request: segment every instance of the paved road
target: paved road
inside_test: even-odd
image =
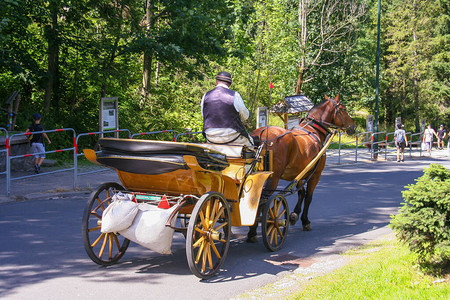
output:
[[[115,299],[230,299],[246,291],[275,281],[294,270],[321,260],[332,254],[354,247],[390,231],[386,228],[390,214],[395,213],[401,202],[401,191],[406,184],[414,183],[414,179],[422,175],[422,169],[434,161],[450,168],[449,158],[434,159],[426,158],[401,163],[388,162],[366,163],[353,166],[330,167],[325,170],[321,181],[316,191],[310,211],[313,232],[302,232],[299,224],[291,228],[284,248],[276,253],[267,252],[261,241],[255,244],[244,243],[245,228],[232,228],[236,238],[232,241],[227,258],[219,275],[210,280],[201,281],[190,273],[185,256],[184,237],[180,234],[174,234],[173,255],[167,256],[156,254],[135,244],[131,245],[120,262],[112,267],[101,267],[92,262],[85,253],[81,238],[81,220],[84,206],[89,192],[44,194],[32,196],[33,200],[8,202],[0,204],[0,298],[13,299],[90,299],[94,298]],[[95,174],[87,183],[92,185],[98,181],[115,179],[113,172]],[[291,196],[288,200],[291,208],[296,200]]]

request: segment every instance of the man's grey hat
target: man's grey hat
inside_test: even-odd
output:
[[[221,72],[217,74],[216,79],[217,80],[227,82],[231,84],[232,82],[231,74],[227,72]]]

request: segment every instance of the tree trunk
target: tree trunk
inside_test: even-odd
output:
[[[58,81],[59,54],[58,31],[58,11],[55,3],[54,5],[51,5],[51,21],[50,26],[47,32],[48,52],[48,61],[47,82],[45,90],[44,103],[44,112],[47,113],[49,112],[52,100],[57,102],[56,86]]]
[[[159,77],[160,63],[158,60],[156,63],[155,78],[155,88],[157,88],[159,83]]]
[[[142,96],[145,98],[148,98],[151,85],[152,58],[152,53],[148,50],[144,50],[143,61],[143,68],[142,91]],[[152,4],[151,0],[146,0],[145,29],[147,37],[150,35],[153,22],[153,9],[154,5]]]
[[[301,94],[302,90],[302,88],[301,90],[303,82],[304,74],[304,70],[303,66],[300,66],[299,71],[298,81],[297,82],[295,94]]]
[[[151,85],[151,77],[152,61],[152,57],[151,53],[147,52],[144,52],[143,71],[142,91],[142,95],[146,97],[148,96]]]
[[[295,94],[301,94],[303,82],[306,69],[305,70],[306,62],[306,55],[307,31],[307,13],[309,2],[309,0],[300,0],[299,3],[298,16],[298,20],[300,25],[299,40],[299,45],[301,56],[299,66],[299,72]]]

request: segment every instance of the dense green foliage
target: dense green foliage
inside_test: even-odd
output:
[[[121,128],[128,128],[134,132],[168,129],[182,131],[187,127],[199,132],[202,125],[199,105],[202,95],[214,86],[214,76],[218,71],[227,70],[234,76],[233,88],[241,93],[253,117],[258,106],[270,106],[299,89],[316,103],[326,94],[334,96],[339,92],[350,110],[374,113],[377,1],[371,0],[224,0],[114,0],[2,0],[0,6],[0,107],[5,108],[4,102],[15,89],[20,92],[21,98],[16,126],[16,130],[24,130],[35,111],[43,113],[46,128],[71,127],[79,133],[98,129],[98,105],[101,97],[119,96],[119,122]],[[424,117],[436,127],[440,123],[450,124],[450,88],[449,84],[450,62],[450,17],[448,0],[414,1],[382,0],[382,38],[380,92],[380,119],[387,127],[400,115],[410,129]],[[0,127],[5,126],[6,114],[0,110]],[[255,122],[251,119],[247,124],[250,130]],[[271,79],[275,88],[268,89]]]
[[[434,259],[435,254],[440,255],[442,259],[446,260],[450,259],[450,170],[438,164],[431,164],[430,167],[424,170],[424,175],[418,178],[416,184],[407,186],[407,190],[403,192],[404,203],[397,215],[392,217],[391,226],[396,232],[399,239],[406,244],[424,260]]]

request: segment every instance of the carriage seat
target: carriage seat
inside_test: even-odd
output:
[[[256,152],[252,147],[245,146],[241,145],[223,144],[203,143],[202,143],[197,144],[200,145],[205,148],[222,153],[229,159],[251,159],[255,158]]]
[[[148,140],[139,140],[112,138],[100,138],[98,144],[100,151],[97,155],[97,161],[102,164],[127,172],[152,175],[165,173],[181,169],[188,169],[183,157],[185,155],[195,156],[200,166],[205,169],[215,171],[221,171],[230,165],[225,154],[212,149],[203,147],[199,144]]]

